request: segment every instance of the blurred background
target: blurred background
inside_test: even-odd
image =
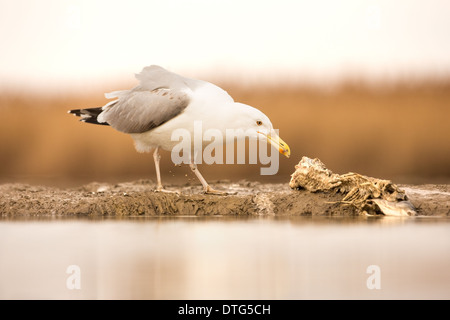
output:
[[[68,109],[102,106],[108,102],[103,96],[104,92],[131,88],[137,84],[134,75],[147,65],[156,64],[183,75],[213,82],[226,90],[238,101],[257,107],[269,116],[282,137],[291,147],[291,159],[280,158],[280,170],[276,176],[259,176],[260,165],[204,165],[199,168],[208,180],[228,179],[234,181],[245,179],[266,182],[287,182],[302,156],[321,159],[329,169],[337,173],[355,172],[400,183],[450,183],[450,2],[434,0],[425,2],[409,0],[387,1],[293,1],[233,1],[140,1],[0,0],[0,116],[0,182],[23,182],[62,186],[74,186],[92,181],[119,182],[137,179],[155,179],[152,154],[140,154],[135,151],[131,137],[107,127],[84,124],[66,113]],[[167,152],[162,154],[163,181],[170,183],[197,182],[187,167],[174,167]]]

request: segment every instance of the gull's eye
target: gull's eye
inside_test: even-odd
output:
[[[262,121],[261,120],[257,120],[256,123],[259,127],[260,126],[262,125]]]

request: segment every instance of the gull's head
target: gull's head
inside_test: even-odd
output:
[[[290,148],[278,135],[273,128],[273,126],[269,118],[261,111],[253,107],[239,103],[234,103],[237,108],[234,125],[235,127],[243,129],[245,131],[245,135],[251,139],[263,138],[264,139],[273,146],[282,154],[289,158],[290,154]]]

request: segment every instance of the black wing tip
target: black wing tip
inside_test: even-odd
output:
[[[69,114],[73,114],[74,116],[81,117],[82,111],[82,109],[71,109],[73,110],[68,110],[67,113]]]
[[[98,122],[96,118],[83,118],[79,120],[81,121],[81,122],[93,124],[98,125],[102,125],[109,126],[109,124],[107,123]]]
[[[80,121],[85,123],[89,123],[99,125],[104,125],[108,126],[110,124],[106,123],[98,122],[97,119],[98,115],[102,112],[102,108],[91,108],[87,109],[76,109],[68,110],[67,113],[72,114],[78,117],[81,117]]]
[[[103,111],[101,107],[97,108],[93,108],[81,109],[73,109],[66,111],[70,114],[74,114],[77,116],[87,116],[96,117]]]

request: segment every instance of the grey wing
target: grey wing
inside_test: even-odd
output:
[[[111,102],[104,107],[104,111],[98,116],[99,122],[105,122],[117,130],[126,133],[143,133],[159,126],[170,120],[180,114],[188,105],[190,101],[190,95],[185,91],[163,88],[158,88],[150,91],[146,90],[132,90],[120,95],[119,99]]]
[[[200,80],[190,79],[169,71],[159,66],[155,65],[144,67],[140,73],[135,75],[140,83],[139,88],[147,90],[152,90],[160,88],[181,89],[188,87],[193,90],[204,82]]]

